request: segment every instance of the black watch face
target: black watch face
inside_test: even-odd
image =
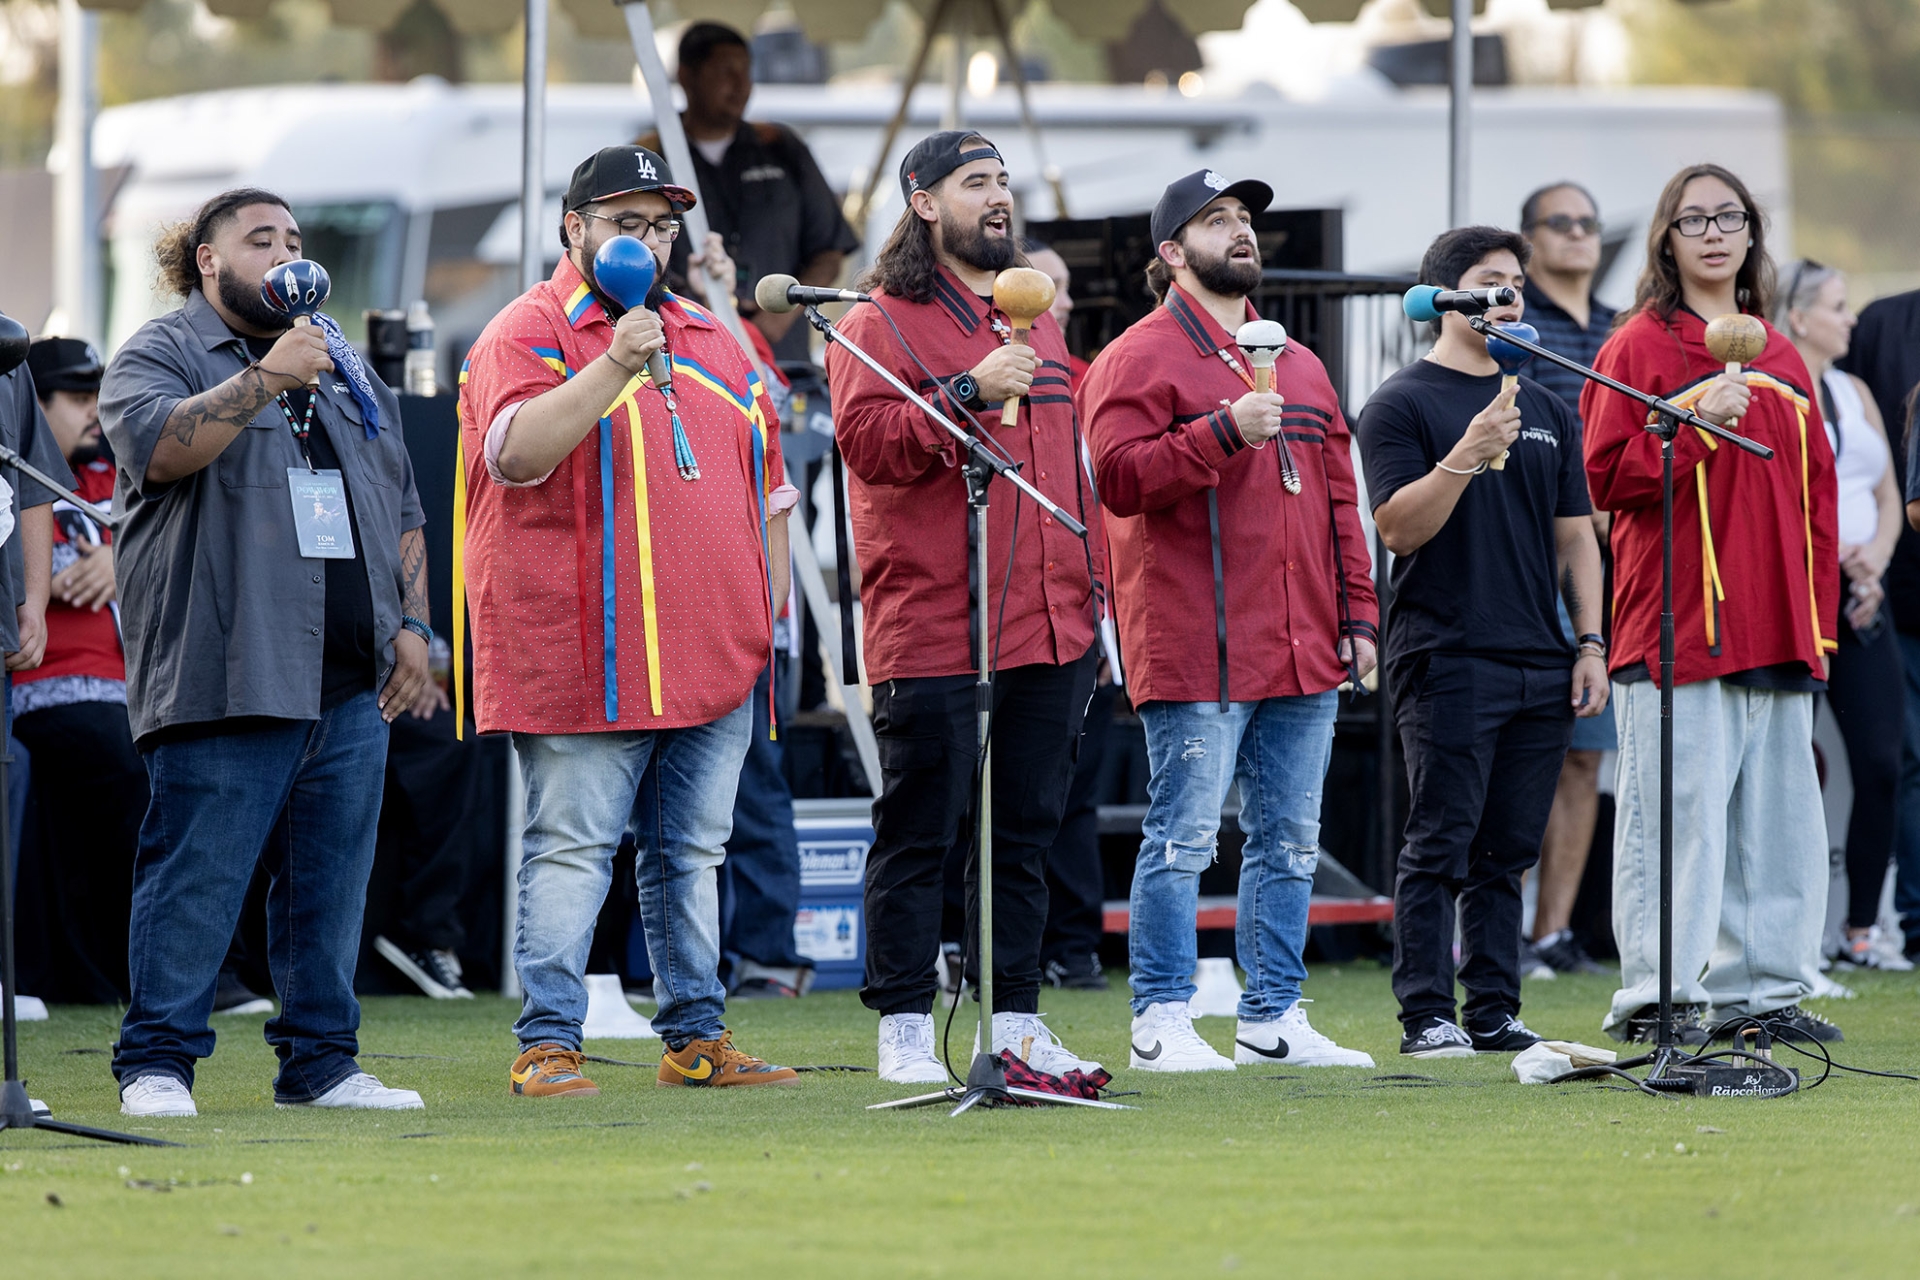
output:
[[[978,390],[976,381],[971,374],[964,373],[956,377],[952,385],[955,394],[962,402],[970,402],[976,398]]]

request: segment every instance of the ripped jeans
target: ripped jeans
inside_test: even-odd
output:
[[[1130,896],[1130,979],[1136,1016],[1153,1003],[1187,1001],[1196,991],[1191,979],[1197,962],[1196,916],[1200,873],[1215,859],[1221,811],[1231,786],[1237,779],[1241,797],[1240,825],[1246,836],[1237,902],[1236,951],[1247,978],[1238,1016],[1248,1022],[1276,1021],[1297,1001],[1306,972],[1302,958],[1314,873],[1317,865],[1322,795],[1331,749],[1337,694],[1328,693],[1231,703],[1223,713],[1217,703],[1145,703],[1140,708],[1150,760],[1149,806]]]

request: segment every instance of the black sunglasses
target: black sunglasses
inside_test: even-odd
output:
[[[1590,236],[1596,235],[1601,231],[1603,224],[1597,216],[1586,216],[1576,217],[1564,214],[1555,214],[1534,220],[1527,229],[1543,225],[1558,234],[1569,235],[1576,227],[1583,233]]]

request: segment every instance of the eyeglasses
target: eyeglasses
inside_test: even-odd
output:
[[[644,239],[646,230],[651,230],[662,243],[670,242],[676,239],[682,224],[677,218],[648,219],[638,214],[629,214],[616,217],[596,213],[586,210],[578,210],[581,216],[608,221],[614,224],[621,234]]]
[[[1603,224],[1597,216],[1587,216],[1575,217],[1564,214],[1556,214],[1537,219],[1529,225],[1528,229],[1543,225],[1557,234],[1569,236],[1576,227],[1585,235],[1591,236],[1596,235],[1601,231]]]
[[[1750,216],[1746,210],[1726,210],[1713,215],[1696,214],[1684,215],[1671,221],[1669,226],[1678,231],[1681,236],[1691,238],[1704,236],[1708,223],[1712,222],[1723,233],[1739,232],[1749,224]]]

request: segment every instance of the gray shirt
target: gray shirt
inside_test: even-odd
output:
[[[54,479],[72,486],[72,477],[45,421],[28,370],[23,366],[0,379],[0,441]],[[17,609],[26,599],[23,542],[18,525],[26,509],[52,503],[56,496],[37,482],[8,466],[0,471],[14,491],[13,512],[17,526],[0,551],[5,561],[4,573],[0,573],[0,650],[9,653],[19,650]]]
[[[116,533],[116,573],[127,662],[129,718],[136,741],[161,728],[247,715],[312,720],[320,714],[326,588],[324,562],[298,555],[287,470],[306,463],[279,403],[269,403],[211,464],[175,482],[158,484],[144,478],[166,422],[178,403],[224,382],[250,363],[244,344],[197,291],[182,308],[143,325],[117,352],[106,372],[101,391],[101,420],[118,464],[115,505],[126,514]],[[368,576],[381,653],[376,689],[392,670],[401,613],[400,534],[425,524],[401,430],[397,399],[369,370],[380,408],[380,429],[373,441],[341,375],[322,373],[313,430],[324,431],[338,454],[359,530],[358,560]]]

